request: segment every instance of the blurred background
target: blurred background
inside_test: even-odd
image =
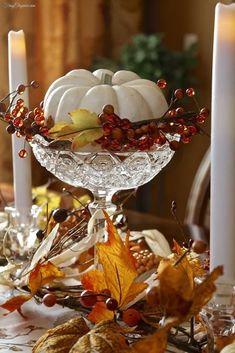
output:
[[[169,83],[169,90],[177,88],[195,87],[199,104],[210,108],[211,94],[211,77],[214,11],[217,0],[69,0],[0,0],[0,98],[8,92],[7,31],[24,29],[26,38],[29,81],[36,80],[40,82],[40,88],[31,92],[30,104],[32,108],[41,101],[50,83],[73,68],[85,68],[90,70],[103,67],[116,69],[123,68],[137,72],[140,76],[154,80],[165,77]],[[169,218],[171,201],[176,200],[178,207],[178,215],[183,220],[189,194],[197,168],[210,143],[208,136],[196,136],[190,144],[182,147],[164,170],[152,181],[138,191],[136,198],[129,201],[128,207],[151,213],[160,217]],[[10,137],[5,132],[5,126],[0,122],[0,182],[12,183],[11,146]],[[33,185],[43,184],[48,178],[48,174],[33,160]],[[205,131],[210,132],[210,118],[205,125]],[[228,5],[233,1],[219,1]]]

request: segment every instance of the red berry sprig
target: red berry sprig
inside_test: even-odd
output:
[[[17,137],[24,137],[26,141],[31,142],[34,135],[38,133],[43,135],[47,135],[48,129],[45,125],[45,121],[44,114],[42,108],[35,108],[34,111],[29,111],[28,107],[26,107],[22,98],[16,98],[25,92],[26,88],[31,87],[36,88],[40,85],[35,81],[33,81],[28,85],[20,84],[14,92],[12,92],[2,99],[0,103],[0,119],[7,123],[6,131],[10,134],[16,134]],[[27,152],[24,148],[18,152],[20,158],[26,158]],[[7,108],[5,101],[10,98],[10,102]],[[9,97],[13,96],[12,98]]]
[[[106,306],[107,309],[111,311],[115,311],[117,310],[119,305],[117,300],[111,296],[111,293],[109,289],[105,289],[99,293],[89,290],[84,290],[80,295],[79,302],[85,307],[90,307],[94,306],[97,302],[105,302]]]
[[[140,312],[133,308],[126,309],[128,310],[123,311],[122,315],[122,319],[128,326],[132,327],[138,325],[141,319],[141,315]]]
[[[53,293],[48,293],[44,295],[42,301],[43,304],[48,307],[53,307],[57,302],[57,296]]]
[[[198,109],[197,101],[195,99],[195,90],[192,88],[188,88],[185,92],[181,89],[175,90],[173,98],[168,110],[161,119],[157,120],[156,119],[141,121],[132,124],[128,119],[122,119],[115,113],[112,105],[105,105],[102,112],[99,117],[104,133],[102,137],[95,142],[101,144],[102,148],[115,151],[150,150],[154,144],[161,145],[168,143],[170,148],[175,151],[179,148],[181,142],[185,144],[191,142],[192,137],[202,131],[198,124],[203,124],[208,116],[210,111],[206,108],[199,109],[198,113],[192,112],[185,112],[182,107],[175,107],[176,103],[186,95],[192,97]],[[177,140],[169,141],[167,137],[167,133],[174,134],[178,134],[180,138],[180,141]],[[160,88],[166,88],[166,80],[159,80],[157,84]]]

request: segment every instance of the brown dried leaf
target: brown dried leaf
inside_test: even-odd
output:
[[[186,257],[181,260],[181,262],[175,267],[169,259],[162,260],[159,266],[158,271],[158,277],[160,284],[160,300],[161,306],[164,310],[167,316],[174,316],[180,318],[187,314],[192,304],[193,297],[194,291],[194,283],[193,272]]]
[[[37,341],[32,350],[32,353],[68,353],[79,338],[88,333],[89,329],[85,321],[82,317],[76,317],[63,324],[58,326],[54,328],[49,330]]]
[[[202,308],[206,305],[211,298],[216,289],[215,283],[214,283],[218,278],[219,276],[223,275],[223,266],[218,266],[211,272],[203,282],[195,287],[194,294],[193,304],[190,310],[188,317],[189,318],[198,314]]]
[[[164,353],[167,345],[167,333],[170,327],[167,326],[162,328],[152,335],[141,340],[135,344],[131,350],[129,350],[130,353]]]
[[[93,352],[100,353],[117,353],[122,352],[126,349],[128,349],[128,344],[127,346],[126,340],[124,336],[125,330],[120,326],[116,323],[112,321],[103,321],[98,324],[89,332],[78,340],[77,342],[69,352],[70,353],[89,353]]]

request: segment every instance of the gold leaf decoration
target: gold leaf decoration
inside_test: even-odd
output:
[[[80,148],[98,139],[103,136],[103,130],[100,123],[99,119],[97,115],[85,109],[77,109],[69,114],[72,120],[72,123],[67,123],[63,122],[57,123],[49,130],[49,136],[54,139],[59,140],[68,140],[72,141],[72,150],[76,151]]]
[[[112,321],[103,321],[98,324],[88,333],[79,339],[77,342],[69,352],[70,353],[89,353],[93,352],[100,353],[119,353],[128,348],[125,337],[124,336],[125,330],[120,326],[116,323]]]
[[[68,353],[79,338],[88,333],[89,329],[85,321],[82,317],[76,317],[63,324],[58,326],[54,328],[49,330],[37,341],[32,350],[32,353],[42,353],[40,352],[49,353]]]
[[[73,139],[72,145],[71,147],[73,151],[76,151],[88,144],[95,141],[103,136],[103,129],[101,128],[93,128],[91,129],[87,129],[77,134]]]

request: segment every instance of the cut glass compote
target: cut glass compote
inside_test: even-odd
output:
[[[118,191],[136,188],[148,182],[156,176],[169,162],[174,155],[174,151],[170,149],[168,142],[161,146],[156,144],[149,151],[115,152],[104,150],[97,152],[73,152],[70,148],[60,147],[52,148],[46,140],[40,135],[36,135],[31,144],[34,154],[40,164],[62,181],[76,187],[83,187],[88,189],[93,193],[94,199],[90,206],[91,213],[100,208],[109,210],[111,209],[115,210],[115,205],[112,204],[112,195]],[[167,139],[169,142],[178,138],[176,134],[172,135],[168,134]]]

